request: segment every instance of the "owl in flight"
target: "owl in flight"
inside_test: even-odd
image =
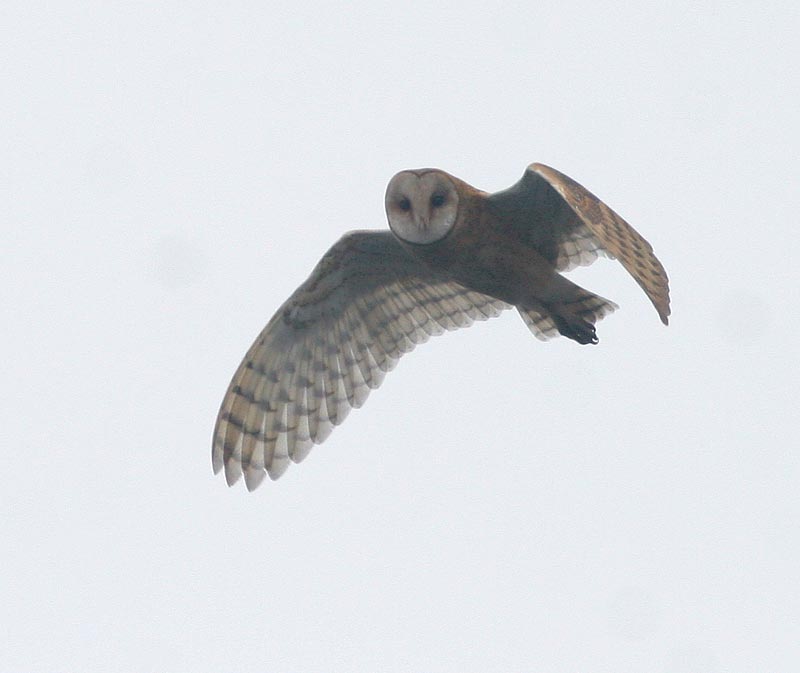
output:
[[[668,276],[646,240],[608,206],[568,176],[542,164],[529,165],[521,180],[506,190],[489,195],[438,169],[404,170],[393,177],[386,190],[385,203],[390,231],[356,231],[345,234],[323,257],[309,277],[278,310],[250,348],[233,377],[220,408],[214,432],[212,455],[214,473],[223,469],[229,486],[243,475],[248,490],[256,488],[267,474],[277,480],[291,463],[304,460],[313,444],[322,443],[352,408],[359,408],[403,355],[428,338],[516,308],[531,332],[542,341],[560,334],[581,344],[597,344],[595,323],[618,307],[612,302],[574,284],[559,273],[594,261],[599,255],[618,259],[648,296],[665,325],[670,314]]]

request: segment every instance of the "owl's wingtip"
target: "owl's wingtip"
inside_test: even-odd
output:
[[[247,488],[248,492],[253,492],[261,483],[266,476],[266,472],[264,469],[248,467],[245,471],[244,475],[246,488]]]
[[[240,463],[230,458],[225,464],[225,477],[228,487],[233,486],[242,476],[242,468]]]
[[[211,446],[212,450],[211,453],[213,474],[217,474],[223,467],[223,458],[224,454],[223,449],[223,438],[219,431],[219,421],[217,421],[217,426],[215,427]]]

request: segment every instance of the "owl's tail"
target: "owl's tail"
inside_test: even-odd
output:
[[[562,277],[559,278],[565,283],[559,283],[558,297],[545,303],[537,299],[516,308],[532,333],[540,340],[547,340],[560,334],[581,344],[594,344],[598,342],[595,329],[595,323],[618,308],[617,304],[586,290]]]

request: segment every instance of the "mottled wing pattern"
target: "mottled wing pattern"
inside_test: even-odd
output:
[[[533,247],[559,271],[568,271],[576,267],[589,265],[600,256],[613,258],[612,254],[602,246],[596,235],[543,177],[528,169],[521,180],[508,189],[489,195],[487,201],[489,208],[495,211],[496,221],[504,223],[521,243]]]
[[[405,252],[390,232],[351,232],[338,241],[324,256],[310,276],[275,314],[250,348],[233,377],[219,412],[213,438],[212,460],[215,473],[224,468],[228,484],[234,484],[243,474],[249,491],[258,486],[267,474],[276,480],[292,462],[300,462],[314,445],[326,440],[333,427],[341,423],[352,408],[361,407],[370,391],[377,388],[401,356],[429,338],[497,315],[509,305],[440,277]]]
[[[602,247],[594,234],[581,220],[577,218],[569,228],[564,229],[563,234],[559,237],[554,263],[557,271],[568,271],[579,266],[591,265],[599,257],[606,257],[614,260],[614,255]]]
[[[663,323],[667,325],[670,312],[668,278],[664,268],[656,257],[650,244],[621,217],[589,191],[569,177],[550,167],[540,164],[534,164],[529,167],[527,175],[539,176],[547,182],[579,217],[584,226],[570,229],[569,235],[558,242],[559,253],[556,259],[557,265],[578,257],[582,260],[585,253],[590,263],[601,250],[618,259],[645,292],[655,307]]]

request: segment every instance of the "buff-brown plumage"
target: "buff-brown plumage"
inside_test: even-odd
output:
[[[533,164],[528,170],[543,177],[548,183],[564,200],[577,215],[585,227],[577,238],[572,240],[574,251],[570,252],[571,246],[565,246],[566,263],[562,260],[555,265],[558,270],[565,270],[571,266],[571,261],[579,263],[582,254],[602,251],[611,258],[617,258],[624,267],[634,278],[650,299],[657,311],[662,322],[667,325],[670,310],[668,278],[665,269],[653,252],[652,246],[632,227],[615,212],[588,190],[567,176],[552,168],[541,164]]]
[[[484,193],[441,171],[429,169],[399,173],[387,188],[387,212],[392,232],[365,231],[348,233],[325,254],[310,276],[272,318],[250,348],[233,377],[218,414],[212,452],[214,472],[224,470],[229,485],[243,476],[248,489],[253,490],[267,475],[276,480],[292,462],[304,460],[312,446],[325,440],[351,409],[360,407],[402,355],[434,335],[495,316],[515,306],[532,332],[541,340],[562,334],[581,343],[596,343],[594,324],[616,308],[615,304],[572,283],[559,273],[591,262],[601,255],[619,259],[648,295],[665,325],[670,311],[667,275],[649,244],[615,212],[573,180],[549,167],[533,163],[518,183],[498,194]]]

